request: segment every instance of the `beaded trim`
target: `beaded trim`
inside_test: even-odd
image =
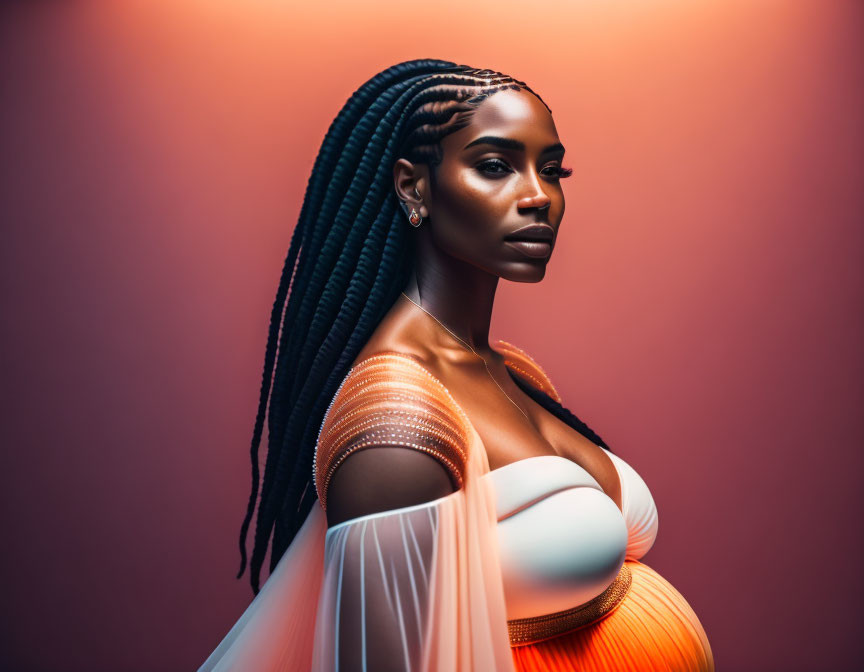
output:
[[[467,457],[470,423],[466,414],[443,384],[419,362],[404,353],[386,352],[368,357],[350,369],[337,390],[322,420],[313,454],[313,480],[320,505],[326,510],[326,489],[337,467],[354,451],[372,446],[405,446],[430,454],[446,467],[457,490],[463,486],[463,474]],[[416,395],[416,387],[425,381],[433,386],[422,395]],[[414,388],[414,394],[404,394],[404,385]],[[412,370],[392,368],[393,364],[404,364]],[[416,442],[418,435],[427,440],[426,445]],[[330,420],[334,407],[338,407],[338,416]]]
[[[598,621],[605,617],[619,605],[629,590],[632,582],[632,572],[625,562],[616,578],[604,592],[586,603],[573,608],[541,616],[507,620],[508,630],[511,647],[524,646],[569,633]]]
[[[505,355],[505,364],[518,373],[535,383],[536,387],[550,395],[558,404],[563,402],[545,370],[526,352],[517,346],[499,339],[495,341],[496,350],[500,349],[501,354]],[[526,365],[531,371],[526,370]]]
[[[350,368],[341,382],[329,404],[322,419],[313,453],[312,466],[312,479],[319,502],[325,506],[322,495],[336,467],[354,450],[372,445],[371,441],[352,446],[334,463],[329,465],[320,489],[318,476],[319,450],[322,438],[330,445],[338,445],[338,440],[344,438],[344,434],[331,442],[332,434],[342,428],[350,417],[362,411],[358,408],[342,415],[322,434],[335,403],[339,400],[341,409],[364,395],[365,390],[356,391],[346,399],[339,399],[341,393],[354,373],[359,375],[360,371],[382,360],[405,362],[427,377],[435,388],[440,391],[448,402],[446,410],[431,405],[421,411],[426,421],[421,423],[428,433],[430,428],[435,426],[437,438],[452,446],[468,441],[463,430],[471,424],[467,415],[443,383],[421,363],[407,354],[394,351],[386,351],[371,356]],[[547,393],[561,404],[561,399],[544,370],[525,351],[510,343],[499,339],[495,341],[493,348],[505,355],[505,364],[510,368],[530,381],[539,389]],[[414,443],[380,443],[376,445],[406,445],[433,455],[446,465],[458,487],[462,487],[461,470],[439,450]],[[445,427],[454,419],[450,413],[455,412],[461,422],[461,427]],[[409,415],[392,408],[388,412],[388,416]],[[414,422],[420,422],[416,413],[412,413]]]

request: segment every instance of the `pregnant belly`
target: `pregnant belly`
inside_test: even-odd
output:
[[[497,526],[502,575],[508,620],[543,615],[571,608],[589,601],[604,591],[616,577],[625,559],[628,532],[623,516],[613,501],[605,494],[593,488],[575,487],[554,493],[499,521]]]
[[[665,670],[669,672],[715,672],[712,649],[702,624],[685,598],[667,581],[651,568],[635,560],[627,560],[627,564],[632,576],[632,585],[619,606],[601,621],[562,635],[539,642],[512,648],[516,672],[535,672],[539,670],[577,669],[581,672],[607,672],[611,670]]]

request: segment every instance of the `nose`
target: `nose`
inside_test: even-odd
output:
[[[517,203],[517,207],[520,209],[536,208],[537,209],[545,209],[551,206],[551,199],[544,193],[542,192],[534,196],[521,198]]]
[[[544,191],[539,181],[536,176],[532,176],[531,183],[531,195],[521,198],[517,202],[517,209],[523,209],[534,208],[542,210],[551,206],[551,199]]]

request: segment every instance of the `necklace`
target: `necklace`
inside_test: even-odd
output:
[[[480,358],[483,363],[488,375],[506,398],[531,422],[526,413],[504,390],[492,374],[485,359],[478,353],[465,341],[458,336],[437,318],[402,291],[402,295],[421,310],[433,319],[462,345],[476,356]]]

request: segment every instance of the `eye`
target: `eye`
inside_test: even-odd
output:
[[[554,180],[566,178],[571,176],[573,171],[569,168],[564,168],[556,164],[551,164],[546,166],[541,170],[541,174]]]
[[[476,169],[483,173],[491,175],[503,175],[512,172],[509,166],[502,160],[493,158],[493,159],[484,160],[476,166]]]

